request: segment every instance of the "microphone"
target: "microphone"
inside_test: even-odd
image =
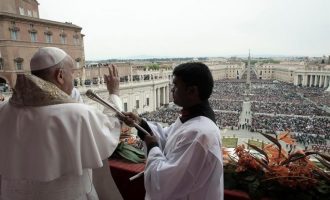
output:
[[[86,96],[92,100],[93,100],[99,103],[108,108],[112,109],[116,114],[117,115],[124,118],[126,116],[114,106],[104,100],[92,90],[90,89],[89,88],[86,92]],[[133,126],[147,135],[151,136],[150,135],[146,130],[136,123],[134,121]]]

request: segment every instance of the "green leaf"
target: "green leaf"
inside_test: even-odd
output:
[[[136,154],[132,151],[125,149],[120,149],[122,150],[117,149],[116,152],[117,153],[122,157],[125,159],[135,163],[140,163],[144,162],[144,159],[141,158]]]
[[[131,145],[124,143],[123,142],[122,148],[133,152],[139,156],[140,157],[145,157],[145,155],[143,151],[134,147]]]

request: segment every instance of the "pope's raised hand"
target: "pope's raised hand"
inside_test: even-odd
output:
[[[105,80],[107,85],[107,89],[111,95],[112,94],[119,95],[119,81],[120,81],[117,68],[115,65],[111,64],[111,65],[112,66],[108,67],[109,73],[109,75],[104,75],[104,80]]]

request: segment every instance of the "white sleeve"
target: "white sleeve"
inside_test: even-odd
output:
[[[172,131],[172,126],[163,128],[161,124],[160,123],[152,122],[147,122],[154,135],[158,138],[157,139],[160,149],[164,149],[168,135],[171,129]]]
[[[210,152],[201,145],[200,142],[195,140],[194,142],[177,144],[172,154],[168,154],[165,156],[159,148],[152,148],[149,153],[145,170],[145,188],[150,199],[180,199],[188,195],[193,187],[200,187],[195,184],[204,184],[207,179],[214,170],[217,164],[211,159],[216,159]],[[197,177],[199,181],[196,181]]]
[[[112,106],[114,106],[117,110],[122,111],[123,111],[122,105],[122,101],[121,100],[117,95],[111,94],[110,94],[108,98],[108,100]],[[114,117],[115,115],[115,111],[107,107],[104,107],[103,113],[109,116],[110,116]]]
[[[109,99],[109,101],[113,103],[116,107],[118,109],[121,111],[123,111],[122,105],[122,101],[121,101],[120,97],[114,94],[110,94]]]
[[[100,155],[102,160],[108,158],[114,151],[119,143],[120,129],[121,126],[119,121],[116,117],[108,116],[110,115],[105,115],[99,111],[98,110],[94,112],[90,112],[89,121],[90,127],[86,127],[85,129],[90,129],[93,134],[96,145],[99,149],[101,155]],[[103,149],[106,151],[101,151],[101,149]]]

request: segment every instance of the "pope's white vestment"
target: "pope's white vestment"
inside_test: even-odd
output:
[[[119,141],[120,129],[120,124],[119,120],[109,115],[105,114],[90,106],[78,103],[63,103],[51,105],[37,106],[22,106],[13,104],[8,101],[0,105],[0,200],[68,200],[95,200],[99,199],[95,191],[93,184],[92,169],[99,168],[103,166],[102,160],[107,159],[114,151]],[[18,94],[18,99],[21,98]]]
[[[220,130],[210,119],[203,116],[199,116],[182,123],[179,118],[171,126],[164,128],[159,124],[147,122],[149,126],[158,139],[159,147],[153,147],[149,153],[145,170],[145,178],[146,199],[159,200],[223,200],[223,163],[220,139]]]

